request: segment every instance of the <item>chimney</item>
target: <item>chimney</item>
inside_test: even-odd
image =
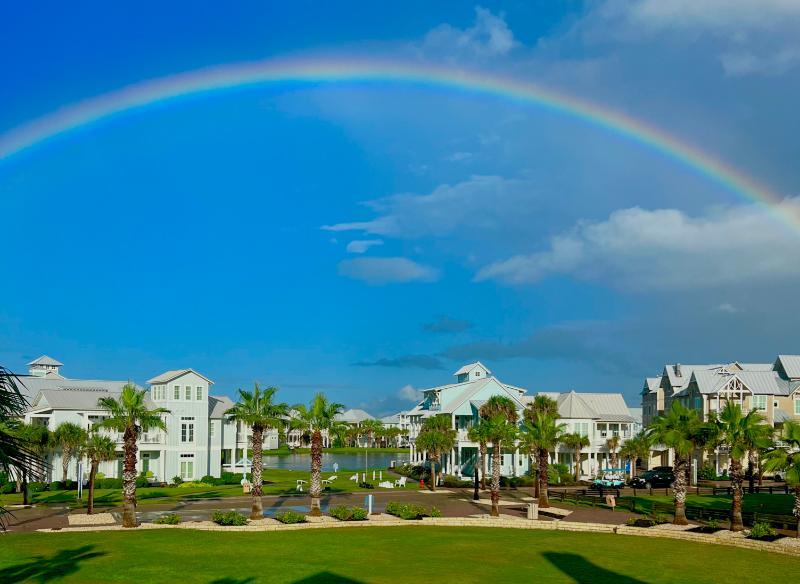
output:
[[[682,377],[681,365],[680,363],[676,363],[675,368],[675,372],[676,376],[681,377]]]

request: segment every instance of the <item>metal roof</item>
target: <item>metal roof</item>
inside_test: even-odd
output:
[[[195,370],[188,368],[189,369],[169,370],[147,381],[148,384],[156,384],[167,383],[188,373],[194,373],[205,380],[210,384],[215,383]]]
[[[376,419],[362,409],[349,409],[336,416],[337,420],[349,423],[358,423],[362,422],[366,420]]]
[[[800,355],[779,355],[777,360],[780,362],[786,374],[789,379],[796,379],[800,378]]]
[[[225,412],[235,405],[232,399],[226,396],[209,396],[209,418],[216,419],[220,419],[225,417]]]
[[[27,364],[30,366],[35,365],[61,366],[64,364],[46,355],[43,355]]]
[[[456,376],[463,374],[468,373],[477,367],[481,367],[487,374],[491,374],[491,371],[486,368],[481,362],[477,361],[463,366],[457,371],[453,374]]]

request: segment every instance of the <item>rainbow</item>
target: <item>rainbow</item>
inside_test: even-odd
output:
[[[63,134],[133,111],[195,95],[269,84],[302,83],[387,82],[440,88],[496,97],[531,105],[571,117],[646,147],[686,167],[744,199],[765,204],[795,228],[800,230],[800,216],[793,206],[785,204],[781,197],[733,167],[653,126],[619,112],[567,94],[526,82],[479,72],[468,72],[417,63],[377,60],[315,59],[280,59],[215,66],[142,82],[67,106],[0,135],[0,162]]]

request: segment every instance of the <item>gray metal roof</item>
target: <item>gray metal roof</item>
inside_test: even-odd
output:
[[[779,355],[778,358],[787,376],[791,379],[800,379],[800,355]]]
[[[228,396],[209,396],[209,418],[216,419],[221,419],[225,417],[224,415],[227,410],[234,406],[234,402]]]
[[[99,399],[105,397],[116,397],[120,395],[120,392],[113,392],[97,388],[95,389],[49,389],[41,390],[37,396],[30,409],[35,410],[43,409],[76,410],[101,411],[97,404]],[[150,401],[148,393],[145,401],[150,408],[155,405]]]
[[[660,387],[661,379],[660,377],[650,377],[646,378],[643,386],[642,395],[649,393],[656,393]]]
[[[734,377],[739,378],[744,385],[753,395],[790,395],[790,384],[778,376],[777,372],[771,371],[755,370],[733,371],[714,370],[710,371],[704,370],[696,370],[693,374],[693,382],[702,394],[716,394]]]
[[[791,421],[793,419],[791,415],[784,411],[780,409],[775,409],[773,415],[773,419],[775,423],[783,423],[787,421]]]
[[[210,384],[214,383],[209,379],[195,370],[188,368],[189,369],[169,370],[147,381],[148,384],[156,384],[167,383],[190,372],[193,373],[206,380]]]
[[[42,365],[55,366],[59,367],[64,365],[60,362],[46,355],[43,355],[27,364],[30,366],[33,365]]]
[[[336,416],[337,420],[349,423],[358,423],[362,422],[366,420],[376,419],[362,409],[349,409]]]
[[[477,367],[480,367],[488,373],[486,374],[491,374],[491,371],[486,368],[481,362],[477,361],[463,366],[453,374],[457,375],[468,373]]]
[[[36,397],[39,392],[45,390],[80,390],[82,389],[94,391],[98,390],[116,393],[121,392],[123,387],[130,382],[126,381],[90,380],[81,380],[65,379],[58,376],[47,376],[43,377],[33,376],[18,376],[19,383],[18,384],[19,388],[29,401]]]
[[[557,400],[559,416],[566,419],[593,419],[598,417],[598,413],[594,410],[589,405],[580,395],[573,391],[566,393],[560,394]]]

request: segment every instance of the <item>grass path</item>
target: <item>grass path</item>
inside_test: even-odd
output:
[[[276,533],[229,533],[168,530],[125,532],[42,534],[12,534],[0,548],[0,582],[48,581],[58,574],[64,583],[129,582],[183,582],[224,584],[337,582],[341,583],[396,582],[584,582],[624,584],[690,582],[716,583],[734,574],[737,581],[782,582],[800,570],[800,559],[761,552],[663,539],[599,534],[547,532],[472,528],[400,527],[396,528],[312,530]]]

